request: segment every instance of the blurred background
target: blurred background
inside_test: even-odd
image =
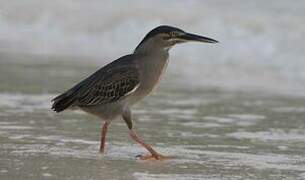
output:
[[[43,1],[39,0],[17,1],[0,0],[0,8],[0,62],[6,61],[7,56],[19,56],[23,59],[35,59],[27,55],[34,56],[37,63],[45,63],[44,61],[59,60],[58,64],[63,63],[69,59],[75,63],[94,64],[97,68],[127,53],[131,53],[147,32],[161,24],[166,24],[176,26],[188,31],[208,36],[221,41],[216,45],[190,43],[181,45],[173,49],[168,73],[178,76],[177,81],[195,86],[223,88],[237,90],[251,90],[294,95],[304,95],[305,85],[305,50],[305,19],[305,0],[292,1],[282,0],[267,1],[262,0],[252,1],[237,0],[233,1],[217,0],[210,0],[200,1],[196,0],[186,1],[144,1],[136,0],[131,2],[127,1],[71,0],[63,0]]]
[[[161,180],[184,180],[211,179],[215,180],[240,179],[305,179],[305,99],[305,0],[174,0],[136,0],[130,1],[96,0],[0,0],[0,179],[66,179],[81,180],[88,179]],[[163,154],[175,156],[173,160],[162,162],[149,162],[137,161],[135,156],[147,152],[128,138],[128,129],[121,119],[112,122],[108,137],[106,154],[101,156],[98,152],[101,121],[80,111],[68,111],[58,114],[50,110],[52,98],[66,90],[104,65],[124,55],[132,52],[148,31],[162,24],[176,26],[188,32],[192,32],[218,40],[218,44],[189,43],[178,45],[171,50],[169,65],[160,86],[156,92],[133,107],[135,119],[135,127],[145,140]]]

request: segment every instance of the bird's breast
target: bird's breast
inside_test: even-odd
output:
[[[160,58],[156,58],[152,57],[151,59],[145,59],[147,60],[146,63],[142,63],[141,66],[141,71],[140,85],[138,89],[138,93],[143,96],[145,96],[152,92],[157,86],[159,83],[163,73],[165,72],[168,62],[168,56]]]

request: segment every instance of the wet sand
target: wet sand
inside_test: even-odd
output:
[[[51,61],[30,61],[36,57],[24,56],[2,56],[0,63],[0,175],[1,179],[137,179],[141,180],[170,179],[192,180],[199,179],[305,179],[305,172],[305,127],[304,123],[305,115],[305,105],[304,98],[270,93],[230,91],[213,87],[195,87],[187,88],[181,85],[175,73],[168,73],[161,85],[155,93],[133,108],[136,119],[135,127],[145,140],[151,144],[163,154],[177,156],[172,160],[156,162],[140,161],[134,157],[147,152],[129,139],[126,124],[120,119],[115,120],[111,125],[107,143],[106,155],[98,154],[100,120],[79,111],[68,111],[58,115],[50,110],[50,101],[53,97],[98,68],[99,65],[87,63],[76,63],[72,59],[58,64],[56,58],[50,57]]]

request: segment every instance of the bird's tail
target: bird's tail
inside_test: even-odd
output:
[[[52,108],[56,113],[57,111],[57,113],[62,111],[72,106],[75,101],[75,96],[72,95],[74,94],[68,91],[56,97],[52,100],[53,103]]]

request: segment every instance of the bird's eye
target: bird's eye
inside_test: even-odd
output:
[[[168,34],[173,38],[178,36],[180,34],[177,32],[173,31]]]

